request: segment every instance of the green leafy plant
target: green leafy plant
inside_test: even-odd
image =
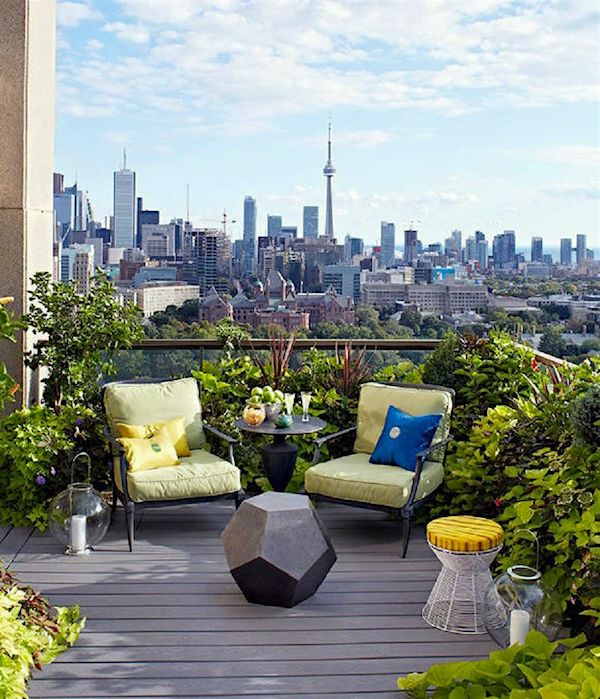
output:
[[[571,418],[575,434],[579,441],[595,446],[600,449],[600,385],[592,385],[589,389],[574,401],[571,410]]]
[[[85,623],[85,619],[80,619],[80,610],[78,606],[68,608],[58,607],[53,615],[49,602],[30,588],[19,585],[13,576],[0,568],[0,696],[6,699],[21,699],[27,696],[27,685],[34,669],[41,670],[43,665],[49,663],[75,643]]]
[[[107,487],[110,478],[106,460],[106,443],[102,430],[102,423],[94,410],[79,406],[64,406],[59,415],[48,407],[36,406],[14,412],[0,421],[0,523],[17,526],[35,526],[43,530],[47,524],[49,501],[70,482],[70,467],[72,458],[78,451],[85,450],[92,456],[92,482],[99,488]]]
[[[31,305],[25,319],[37,337],[32,349],[26,356],[27,365],[35,369],[42,367],[46,370],[44,381],[44,402],[58,412],[64,404],[91,404],[98,401],[99,393],[99,380],[102,375],[114,374],[114,355],[120,349],[130,347],[132,343],[143,337],[139,310],[130,303],[120,306],[114,296],[114,286],[108,280],[105,274],[99,271],[86,295],[78,294],[75,284],[53,283],[50,274],[44,272],[35,274],[32,279],[33,289],[30,293]]]
[[[6,305],[14,300],[12,297],[0,297],[0,340],[7,340],[14,343],[16,331],[24,327],[23,323],[15,320],[12,314],[6,309]],[[14,396],[20,387],[8,373],[4,362],[0,361],[0,410],[3,409],[7,401],[14,401]]]
[[[267,363],[263,362],[260,356],[255,351],[254,356],[254,360],[261,373],[263,380],[266,385],[270,385],[277,389],[284,377],[288,368],[295,342],[295,335],[285,339],[282,334],[276,334],[275,326],[272,326],[270,332],[270,355]]]
[[[423,699],[430,697],[442,699],[483,699],[490,696],[499,699],[596,699],[600,694],[600,648],[588,649],[579,647],[584,637],[562,641],[567,649],[565,653],[557,653],[558,642],[551,643],[538,631],[530,631],[523,646],[516,644],[507,649],[492,651],[488,658],[480,661],[458,662],[431,666],[425,673],[414,673],[398,679],[398,687],[412,697]]]

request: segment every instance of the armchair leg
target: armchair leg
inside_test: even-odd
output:
[[[129,548],[130,552],[133,552],[134,535],[135,521],[135,507],[134,503],[129,502],[126,506],[126,520],[127,532]]]
[[[403,541],[402,546],[402,558],[406,557],[407,550],[410,536],[411,528],[411,517],[412,513],[410,511],[406,512],[404,510],[401,512],[402,522],[402,537]]]

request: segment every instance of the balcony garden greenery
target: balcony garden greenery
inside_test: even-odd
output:
[[[294,393],[310,388],[313,396],[310,412],[328,422],[327,433],[354,424],[360,387],[364,380],[422,382],[451,386],[457,392],[452,430],[456,438],[448,453],[444,485],[435,499],[420,511],[424,520],[441,515],[467,513],[495,518],[506,530],[506,548],[496,561],[499,569],[514,561],[532,562],[533,551],[526,539],[513,540],[515,529],[526,527],[535,531],[541,543],[541,567],[545,578],[560,594],[567,619],[574,630],[584,630],[590,639],[597,631],[600,606],[600,363],[592,358],[576,366],[537,366],[530,349],[516,345],[509,335],[495,330],[487,339],[450,334],[420,367],[396,354],[394,363],[372,365],[356,340],[354,346],[343,343],[334,355],[314,349],[303,353],[292,352],[294,339],[272,336],[270,352],[240,350],[239,343],[247,335],[231,322],[222,322],[217,329],[225,348],[215,360],[178,368],[173,356],[170,375],[192,373],[201,384],[204,419],[241,440],[234,450],[244,486],[251,493],[269,486],[263,476],[260,455],[261,438],[241,435],[234,425],[252,389],[267,382]],[[90,297],[77,297],[72,288],[58,288],[43,277],[35,281],[35,308],[25,320],[41,335],[28,359],[33,367],[46,367],[45,405],[18,411],[0,421],[0,523],[45,527],[48,500],[65,486],[71,457],[82,448],[94,454],[94,485],[106,489],[110,480],[97,391],[98,378],[113,372],[115,351],[128,347],[142,334],[134,308],[120,307],[109,298],[109,281],[99,278]],[[313,443],[311,436],[295,438],[299,447],[298,467],[288,489],[297,490],[312,459]],[[336,456],[347,444],[333,443],[323,455]],[[5,314],[0,320],[4,325],[15,322]],[[215,451],[223,447],[216,442],[211,445]]]

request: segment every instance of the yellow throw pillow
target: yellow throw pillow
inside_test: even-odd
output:
[[[119,438],[118,441],[123,445],[130,471],[141,471],[180,464],[176,451],[167,430],[163,427],[155,430],[153,436],[146,438]]]
[[[190,456],[191,452],[187,442],[184,421],[184,417],[179,417],[172,420],[143,425],[130,425],[122,423],[117,423],[117,428],[121,437],[146,439],[154,435],[159,428],[165,428],[178,456]]]

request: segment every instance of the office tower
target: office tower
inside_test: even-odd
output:
[[[303,238],[318,238],[318,228],[319,206],[303,206]]]
[[[218,237],[219,232],[212,230],[202,230],[197,232],[196,248],[198,265],[198,280],[200,296],[205,296],[212,286],[217,286]]]
[[[541,262],[543,258],[543,241],[541,237],[531,237],[531,262]]]
[[[267,220],[267,233],[268,237],[277,237],[282,235],[282,217],[274,215],[268,215]]]
[[[287,238],[291,238],[296,239],[298,232],[297,226],[282,226],[281,233],[282,237]]]
[[[451,237],[454,242],[456,251],[460,253],[462,250],[462,231],[456,229],[451,232]]]
[[[350,265],[355,255],[364,256],[364,242],[362,238],[346,236],[344,249],[344,253],[345,261]]]
[[[243,229],[243,246],[244,268],[245,273],[251,274],[255,271],[256,261],[256,200],[251,196],[246,196],[244,200]]]
[[[126,154],[124,153],[123,167],[118,171],[114,171],[114,198],[113,202],[114,224],[113,247],[131,248],[135,247],[136,237],[136,173],[126,168]]]
[[[53,173],[53,194],[62,194],[64,186],[64,178],[63,174],[59,173]]]
[[[572,238],[563,238],[560,242],[560,264],[564,266],[572,266]]]
[[[475,261],[477,256],[476,247],[476,241],[475,237],[468,237],[465,242],[465,246],[463,260],[464,262]]]
[[[515,234],[514,230],[505,230],[502,234],[495,236],[493,240],[493,259],[495,268],[514,269],[517,264],[517,260],[515,248]]]
[[[576,239],[576,262],[577,266],[584,264],[586,257],[586,234],[577,234]]]
[[[416,262],[417,256],[418,244],[417,231],[412,229],[408,229],[404,231],[404,263],[411,266]],[[454,238],[454,231],[452,235]]]
[[[478,243],[485,240],[485,235],[483,232],[476,230],[475,233],[475,239],[476,243]]]
[[[332,179],[336,171],[332,164],[331,125],[330,121],[328,131],[328,159],[323,171],[324,176],[327,178],[326,203],[325,236],[330,238],[334,237],[333,215],[332,206]]]
[[[136,247],[141,248],[142,246],[142,225],[158,225],[160,221],[160,214],[158,210],[143,210],[143,201],[142,197],[137,197],[137,213],[136,236]]]
[[[360,302],[361,293],[360,282],[360,268],[348,265],[327,265],[323,267],[323,288],[325,292],[329,286],[333,286],[337,294],[351,298],[356,302]]]
[[[482,271],[486,270],[488,266],[488,243],[485,238],[476,242],[476,258]]]
[[[388,267],[393,266],[395,259],[395,224],[393,223],[382,221],[381,224],[380,243],[381,247],[381,267]]]

